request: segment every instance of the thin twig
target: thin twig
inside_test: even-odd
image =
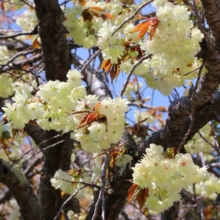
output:
[[[204,65],[205,65],[205,64],[204,60],[203,63],[201,65],[199,70],[197,79],[195,87],[192,94],[191,99],[192,109],[191,120],[188,130],[179,146],[177,150],[177,152],[180,152],[182,147],[183,147],[188,137],[192,130],[195,118],[195,114],[194,101],[195,94],[198,87],[201,75],[202,70]]]
[[[113,36],[117,31],[121,29],[124,25],[125,24],[131,20],[138,14],[140,10],[150,3],[154,1],[152,0],[151,0],[147,2],[142,5],[128,18],[122,23],[120,23],[122,24],[118,26],[113,32],[111,36]]]
[[[198,133],[203,140],[207,143],[218,152],[219,155],[220,153],[219,149],[210,142],[202,135],[200,131]]]
[[[0,36],[0,39],[5,39],[18,37],[18,36],[33,35],[38,34],[37,27],[35,27],[33,31],[29,32],[23,32],[11,35],[6,35]]]
[[[6,66],[13,62],[14,60],[20,56],[25,56],[32,53],[36,53],[41,51],[41,49],[37,49],[31,50],[33,49],[29,49],[25,51],[22,51],[7,59],[8,60],[6,64],[3,64]]]
[[[104,191],[106,183],[106,172],[109,161],[111,151],[112,147],[110,147],[109,150],[108,154],[106,156],[104,163],[102,167],[101,176],[102,184],[97,201],[95,205],[94,213],[92,219],[93,220],[95,220],[97,216],[98,212],[99,206],[102,200],[102,220],[105,220],[105,202]]]
[[[57,214],[54,218],[53,220],[57,220],[58,219],[60,214],[61,214],[63,208],[76,194],[82,189],[86,187],[87,186],[83,186],[79,188],[72,194],[72,195],[67,198],[69,199],[66,199],[64,203],[62,205]]]
[[[83,72],[87,67],[96,57],[97,56],[101,53],[101,49],[99,49],[95,54],[94,53],[92,57],[91,55],[91,57],[85,64],[82,68],[81,71],[82,74]]]
[[[134,71],[140,63],[141,63],[146,59],[150,58],[152,55],[153,54],[149,54],[144,56],[134,64],[132,68],[129,72],[126,80],[124,84],[120,93],[121,98],[122,97],[124,93],[129,82],[130,78]]]
[[[38,144],[33,148],[27,151],[23,154],[22,155],[21,157],[16,160],[15,160],[13,164],[16,164],[17,163],[24,158],[24,156],[28,154],[33,151],[35,151],[30,158],[27,159],[30,159],[37,154],[41,152],[42,151],[37,151],[39,146],[46,144],[47,142],[57,138],[61,136],[59,133],[58,135],[56,135],[43,141]],[[50,145],[47,147],[51,147],[51,145]],[[45,147],[44,150],[46,149]]]
[[[73,181],[61,178],[60,178],[53,176],[49,176],[51,178],[55,178],[53,179],[59,180],[70,183],[73,185],[76,184],[82,184],[86,187],[91,187],[99,189],[101,189],[101,187],[95,184],[83,182],[84,181]],[[48,176],[48,174],[47,173],[43,173],[46,174]]]
[[[129,101],[128,104],[128,106],[134,106],[140,108],[149,109],[153,109],[153,107],[152,106],[144,105],[143,103],[139,103],[134,101],[133,103],[133,101]]]
[[[31,57],[20,61],[16,63],[14,63],[13,62],[14,66],[10,66],[0,65],[0,73],[5,73],[3,72],[8,71],[20,68],[28,64],[36,62],[42,59],[42,54],[36,54]]]
[[[197,68],[182,75],[185,76],[189,75],[189,74],[194,72],[198,70],[199,70],[200,67],[197,67]]]
[[[198,7],[197,9],[197,4],[195,0],[193,0],[193,4],[191,4],[191,7],[194,11],[197,19],[198,25],[199,28],[202,33],[206,36],[207,36],[207,32],[205,30],[204,26],[204,22],[199,14]]]

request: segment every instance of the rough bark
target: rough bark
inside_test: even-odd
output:
[[[30,124],[25,127],[26,132],[30,135],[38,146],[42,151],[44,155],[44,163],[41,171],[40,184],[38,194],[39,192],[39,198],[42,205],[44,215],[44,219],[53,219],[56,215],[62,202],[59,190],[56,190],[51,186],[50,179],[59,168],[59,166],[61,159],[61,151],[63,143],[57,144],[56,143],[62,140],[59,135],[55,131],[51,131],[47,132],[36,126]],[[52,145],[55,144],[55,146]]]
[[[206,67],[208,72],[201,78],[194,94],[193,99],[191,96],[183,97],[173,103],[169,106],[168,116],[165,127],[159,131],[153,134],[150,142],[162,145],[165,149],[169,147],[174,147],[178,148],[178,147],[182,140],[185,135],[188,128],[186,125],[186,121],[190,122],[189,121],[189,117],[194,111],[195,117],[198,117],[197,123],[199,123],[201,119],[201,115],[207,114],[206,118],[210,120],[210,118],[207,118],[211,113],[212,99],[213,94],[215,93],[220,82],[220,62],[216,56],[207,48],[206,54],[210,56],[205,57],[206,63]],[[203,126],[209,121],[202,121]],[[194,133],[195,133],[196,122],[194,122]]]
[[[56,80],[65,81],[67,72],[70,68],[70,54],[68,48],[66,34],[66,30],[63,25],[64,17],[62,10],[61,10],[57,0],[46,0],[48,1],[40,0],[35,0],[35,8],[36,12],[39,22],[39,27],[38,31],[40,35],[42,44],[43,54],[46,76],[48,80]]]
[[[55,80],[66,81],[67,77],[66,76],[67,72],[70,68],[70,55],[67,43],[66,32],[64,25],[63,27],[64,16],[62,10],[61,10],[57,0],[50,0],[46,1],[42,0],[35,0],[35,8],[36,12],[39,22],[38,31],[40,35],[42,44],[43,56],[45,67],[45,72],[47,80]],[[56,145],[52,147],[47,149],[41,148],[44,153],[44,162],[42,170],[41,180],[39,188],[39,195],[42,206],[44,210],[45,218],[49,220],[53,219],[56,215],[62,203],[61,195],[59,190],[56,190],[51,186],[50,179],[54,174],[60,167],[66,170],[69,166],[72,146],[70,142],[68,144],[64,141],[63,143],[55,144],[58,142],[63,140],[67,140],[68,138],[57,137],[53,139],[47,143],[49,145]],[[54,131],[46,132],[47,140],[57,135],[58,133]],[[66,151],[66,157],[63,156]]]
[[[33,190],[30,184],[23,173],[21,172],[19,168],[15,167],[15,165],[9,163],[1,159],[0,160],[0,182],[1,182],[7,186],[12,194],[12,195],[16,200],[18,203],[20,207],[20,211],[24,220],[31,220],[29,219],[36,220],[43,219],[41,206],[36,195],[35,195]]]
[[[205,18],[206,18],[213,37],[213,47],[219,54],[220,50],[220,1],[218,0],[211,0],[213,1],[205,0],[201,0],[205,14]]]
[[[28,124],[25,128],[26,132],[30,135],[38,146],[42,151],[44,155],[44,162],[41,173],[41,180],[39,188],[39,197],[44,211],[45,219],[53,219],[56,215],[62,203],[61,195],[60,190],[56,190],[51,186],[50,179],[59,168],[63,170],[69,169],[70,161],[70,157],[73,144],[71,139],[70,141],[68,134],[61,136],[57,132],[53,131],[45,131],[38,127],[34,125]]]

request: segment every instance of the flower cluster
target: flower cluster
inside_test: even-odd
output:
[[[168,2],[162,6],[158,6],[157,11],[157,17],[160,22],[153,38],[151,41],[147,40],[147,50],[151,53],[158,54],[161,58],[165,59],[168,64],[170,64],[166,66],[172,69],[166,69],[165,72],[172,72],[174,68],[184,68],[186,65],[194,60],[194,57],[200,48],[199,43],[202,39],[203,36],[199,30],[193,27],[193,23],[190,19],[190,13],[186,7],[182,5],[174,5]],[[157,6],[157,0],[153,3]]]
[[[76,158],[76,155],[83,155],[84,160],[83,161],[83,165],[84,166],[79,169],[75,168],[70,169],[68,172],[66,172],[60,169],[56,171],[53,178],[50,179],[52,186],[56,189],[60,189],[64,192],[69,194],[74,193],[74,192],[85,184],[94,184],[94,183],[98,184],[100,180],[99,179],[100,174],[103,161],[103,157],[97,154],[93,154],[93,158],[88,154],[81,150],[77,150],[76,147],[73,151],[71,157],[71,161],[73,165]],[[87,200],[91,200],[93,196],[91,191],[89,190],[92,188],[88,188],[88,193],[86,196]],[[83,195],[83,192],[79,191],[77,194],[77,198],[81,198],[82,196],[85,200],[85,195]]]
[[[80,125],[78,130],[76,134],[74,134],[74,138],[79,141],[82,145],[83,149],[92,153],[99,152],[104,148],[108,148],[111,143],[117,143],[121,138],[124,130],[125,116],[124,118],[125,113],[128,109],[127,101],[123,99],[119,98],[114,99],[106,98],[100,102],[95,107],[95,111],[90,111],[90,113],[85,113],[84,115],[80,114],[79,116],[75,115],[74,120],[75,118],[76,123]],[[85,122],[83,126],[81,126],[83,118],[85,118]],[[87,104],[87,108],[89,107]]]
[[[220,192],[220,186],[219,188],[220,180],[218,177],[217,177],[213,175],[209,175],[206,179],[206,180],[199,183],[195,185],[196,194],[197,194],[210,199],[213,200],[215,200]]]
[[[6,46],[0,46],[0,64],[4,64],[7,60],[9,57],[9,52]]]
[[[125,113],[128,109],[127,102],[123,99],[119,98],[113,99],[107,98],[98,103],[97,96],[86,96],[85,86],[81,86],[81,74],[76,70],[72,70],[67,73],[68,82],[50,81],[46,84],[39,86],[39,90],[35,96],[18,90],[13,98],[14,103],[6,103],[4,110],[8,120],[12,126],[12,128],[21,129],[31,120],[36,120],[36,123],[44,129],[48,130],[52,129],[65,132],[75,130],[75,133],[71,136],[76,140],[80,141],[84,149],[90,152],[100,152],[101,149],[106,148],[112,143],[117,143],[120,139],[124,130],[125,117]],[[83,118],[85,119],[83,127],[82,124]],[[97,109],[93,111],[95,105]]]
[[[71,210],[70,209],[67,213],[67,216],[69,220],[85,220],[86,218],[86,213],[75,213]]]
[[[173,202],[180,200],[180,191],[184,188],[188,188],[191,184],[196,183],[202,180],[206,174],[206,167],[200,168],[193,163],[192,158],[190,154],[177,154],[174,159],[170,159],[166,158],[163,154],[163,148],[154,144],[150,144],[150,148],[146,149],[146,154],[139,163],[136,164],[134,168],[133,179],[134,183],[138,185],[140,189],[148,188],[148,196],[146,199],[145,206],[152,212],[159,213],[172,206]]]
[[[83,11],[83,7],[80,5],[76,5],[72,8],[67,8],[65,11],[65,13],[68,19],[64,22],[64,24],[68,29],[70,33],[69,32],[69,36],[73,38],[75,43],[76,43],[79,45],[81,45],[86,48],[89,48],[96,44],[97,41],[95,36],[90,33],[89,35],[89,33],[81,15]]]
[[[133,82],[129,82],[126,88],[125,93],[125,94],[129,101],[135,100],[136,97],[134,96],[138,96],[136,95],[140,93],[139,92],[142,86],[142,83],[137,81],[137,80],[134,79]],[[148,99],[146,100],[145,101],[149,100],[149,98],[145,98]]]
[[[209,153],[211,152],[212,146],[208,143],[210,143],[213,145],[215,145],[215,141],[213,136],[211,136],[211,128],[210,124],[206,124],[200,131],[200,135],[201,133],[202,137],[197,133],[194,135],[194,137],[184,146],[187,152],[191,154],[200,153],[200,152]]]
[[[203,36],[199,30],[195,27],[190,19],[190,12],[187,7],[183,5],[173,4],[165,0],[157,0],[152,3],[157,9],[157,16],[156,20],[158,25],[156,26],[154,35],[150,37],[145,43],[142,38],[137,38],[138,33],[134,32],[134,19],[130,19],[124,26],[113,35],[114,30],[120,25],[133,13],[137,6],[128,9],[114,3],[87,1],[83,4],[79,4],[75,3],[74,7],[66,9],[66,15],[68,19],[64,23],[70,33],[70,37],[72,37],[77,44],[82,45],[86,48],[97,46],[101,49],[104,60],[109,60],[112,65],[118,65],[117,68],[126,73],[128,73],[141,56],[141,50],[148,54],[152,54],[151,58],[142,62],[134,71],[134,73],[145,78],[148,86],[158,90],[165,95],[169,95],[172,91],[174,87],[183,86],[185,79],[191,79],[196,77],[196,71],[201,66],[201,61],[194,57],[200,48],[199,42],[201,42]],[[109,12],[107,18],[106,15],[106,11]],[[190,75],[185,73],[191,72]]]
[[[38,92],[36,96],[32,96],[27,90],[22,87],[25,91],[16,91],[15,95],[13,98],[14,103],[7,103],[5,108],[3,108],[8,120],[14,129],[22,129],[26,123],[27,123],[31,120],[35,120],[36,118],[38,124],[43,128],[48,130],[53,129],[60,131],[65,129],[75,128],[75,126],[71,127],[71,119],[69,122],[67,113],[75,108],[78,99],[83,98],[86,94],[85,89],[81,84],[81,74],[77,71],[73,70],[68,72],[67,76],[68,78],[67,82],[54,81],[50,81],[46,84],[40,86]]]
[[[167,111],[166,108],[162,107],[158,106],[160,107],[152,107],[144,111],[139,111],[135,110],[134,113],[135,122],[138,124],[143,125],[148,125],[148,127],[151,123],[153,131],[154,130],[156,130],[159,128],[157,127],[162,128],[164,127],[166,122],[165,121],[163,117],[163,112],[165,112]]]
[[[72,169],[67,172],[62,171],[64,170],[59,169],[50,180],[51,184],[55,189],[59,189],[63,191],[64,193],[68,194],[72,194],[76,192],[76,190],[83,186],[85,184],[90,184],[92,181],[92,175],[88,172],[81,173],[77,170]],[[79,199],[83,197],[84,199],[85,197],[89,200],[93,199],[92,198],[92,191],[89,191],[89,188],[87,192],[88,194],[85,196],[82,191],[79,191],[76,196]]]
[[[70,194],[74,193],[75,189],[75,187],[73,187],[74,178],[70,176],[67,172],[65,172],[60,169],[59,170],[58,169],[54,175],[54,177],[50,179],[51,185],[56,189],[60,189],[66,193]]]
[[[89,0],[91,1],[86,1],[84,5],[75,3],[73,8],[66,8],[65,12],[67,19],[64,24],[70,32],[69,36],[73,38],[76,43],[86,48],[90,48],[93,46],[99,46],[102,52],[104,59],[110,59],[112,64],[116,63],[117,65],[119,59],[123,56],[124,48],[121,44],[122,44],[122,33],[117,32],[116,36],[112,36],[112,33],[116,27],[122,23],[125,19],[128,16],[132,13],[133,9],[131,8],[124,8],[119,4],[112,2],[96,2]],[[129,36],[136,36],[136,34],[129,34]]]
[[[140,41],[138,42],[144,52],[152,55],[150,59],[143,62],[135,69],[134,73],[145,78],[147,85],[154,89],[157,89],[165,95],[169,95],[172,91],[174,87],[178,87],[183,85],[186,79],[191,79],[196,77],[196,71],[201,66],[201,61],[194,57],[200,49],[199,41],[200,43],[203,37],[200,30],[193,26],[193,22],[190,19],[190,13],[185,5],[175,5],[165,0],[163,1],[157,0],[152,3],[157,7],[157,18],[159,23],[151,40],[149,37],[145,43]],[[128,73],[135,63],[134,59],[129,59],[121,64],[121,70]],[[204,73],[205,69],[201,72]],[[192,74],[186,74],[190,72]]]
[[[0,75],[0,97],[5,98],[6,98],[13,94],[14,90],[13,89],[12,80],[8,74],[4,73]]]
[[[37,24],[37,19],[36,14],[34,9],[28,9],[30,10],[25,10],[21,15],[16,21],[17,25],[19,25],[23,30],[23,31],[27,32],[29,31],[33,31]]]

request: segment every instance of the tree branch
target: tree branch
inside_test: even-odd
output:
[[[44,154],[44,162],[42,170],[41,180],[39,190],[39,196],[45,215],[45,219],[53,219],[56,215],[62,203],[60,192],[59,190],[56,190],[51,186],[50,179],[59,168],[66,170],[69,168],[70,161],[70,157],[72,150],[73,143],[69,140],[69,136],[67,135],[62,136],[57,134],[57,132],[53,131],[45,131],[39,127],[34,125],[29,124],[25,126],[25,131],[32,137],[36,144],[37,144]],[[54,147],[48,148],[46,147],[49,146],[56,143],[58,144]],[[62,141],[61,144],[57,142]]]
[[[201,0],[203,7],[203,11],[204,9],[206,19],[210,29],[213,36],[213,44],[214,48],[218,51],[219,54],[220,50],[220,1],[218,0],[208,1],[210,0]]]
[[[56,80],[65,81],[67,72],[70,68],[70,54],[68,48],[66,36],[66,30],[63,25],[64,17],[62,10],[61,10],[57,0],[46,0],[48,1],[40,0],[34,0],[36,13],[39,20],[39,33],[41,38],[45,68],[46,72],[46,76],[48,80]]]
[[[32,189],[30,184],[24,175],[19,169],[14,166],[13,167],[10,163],[0,159],[0,181],[8,187],[13,196],[16,200],[18,203],[20,207],[20,211],[24,220],[37,220],[42,219],[43,215],[43,213],[40,205],[37,198]]]
[[[45,67],[45,71],[47,80],[55,80],[66,81],[67,77],[66,76],[67,71],[70,69],[71,62],[71,58],[70,53],[68,47],[66,36],[66,30],[63,25],[64,19],[64,15],[58,3],[58,0],[34,0],[36,13],[39,21],[39,27],[38,31],[40,35],[42,44],[43,55]],[[54,174],[60,167],[65,170],[69,167],[71,151],[72,147],[71,143],[64,143],[65,144],[61,143],[54,147],[48,149],[44,151],[44,162],[43,166],[39,191],[39,195],[41,202],[45,215],[45,219],[53,219],[56,215],[62,205],[62,201],[60,191],[55,189],[51,186],[50,179]],[[45,140],[57,135],[58,133],[52,130],[45,133],[47,137]],[[46,144],[50,145],[62,140],[63,137],[57,137]],[[63,156],[65,151],[67,153],[65,157]],[[67,138],[65,136],[65,141]]]

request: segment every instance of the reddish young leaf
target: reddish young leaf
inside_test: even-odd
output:
[[[211,220],[211,217],[214,210],[214,206],[212,205],[210,205],[206,207],[203,212],[204,212],[205,217],[207,217],[204,219]]]
[[[108,13],[102,13],[101,16],[104,20],[109,19],[113,19],[114,17],[114,16]]]
[[[112,82],[116,77],[116,80],[119,74],[120,70],[119,64],[113,64],[111,67],[110,71],[110,75]]]
[[[99,102],[94,106],[93,111],[98,111],[99,106],[100,108],[101,102]]]
[[[87,118],[86,123],[88,125],[95,121],[96,121],[96,120],[98,116],[98,114],[96,113],[90,113]]]
[[[41,45],[38,40],[38,37],[36,37],[32,44],[32,49],[36,49],[41,48]]]
[[[133,82],[136,83],[138,81],[136,77],[134,79],[133,77]]]
[[[91,21],[93,17],[91,13],[88,9],[85,9],[82,13],[82,15],[84,22],[91,22]]]
[[[149,29],[150,33],[150,40],[151,40],[159,23],[159,20],[155,17],[153,18],[151,18],[146,21],[143,22],[139,24],[134,28],[132,32],[136,32],[140,31],[137,38],[135,39],[137,40],[141,39],[147,32]]]
[[[110,60],[110,59],[108,60],[103,60],[103,61],[100,68],[103,68],[105,72],[109,72],[110,74],[111,79],[112,81],[116,78],[118,77],[120,70],[120,66],[121,60],[118,60],[118,64],[112,64]]]
[[[142,209],[142,208],[144,204],[146,199],[145,200],[144,194],[145,196],[144,189],[141,189],[138,193],[137,197],[136,198],[137,201],[140,209]]]
[[[2,9],[3,12],[5,10],[4,3],[5,2],[1,2],[0,4],[0,8]]]
[[[138,194],[136,198],[140,208],[141,210],[142,208],[143,207],[145,202],[146,202],[146,198],[150,195],[148,195],[148,188],[144,189],[146,188],[142,189],[138,192]]]
[[[101,7],[95,6],[91,6],[89,9],[100,11],[104,11]]]
[[[120,152],[116,151],[113,151],[110,156],[111,159],[109,165],[111,166],[109,167],[114,167],[116,160],[116,159],[118,156]]]
[[[138,187],[138,185],[136,184],[134,184],[129,188],[128,193],[128,201],[129,203],[132,199],[135,191]]]
[[[145,198],[149,197],[149,192],[148,188],[145,188]]]
[[[101,65],[100,69],[103,68],[105,72],[109,71],[110,67],[111,67],[111,63],[110,59],[106,60],[103,60]]]
[[[159,20],[155,17],[156,18],[152,18],[150,21],[151,25],[150,26],[150,40],[151,40],[159,23]]]
[[[85,111],[87,110],[83,111],[73,111],[69,114],[77,114],[86,113],[90,113],[90,111]]]
[[[79,122],[78,129],[82,128],[82,127],[86,126],[86,122],[87,118],[90,113],[89,113],[85,115],[84,115],[81,117]]]
[[[118,76],[120,71],[120,67],[119,64],[114,64],[116,65],[115,74],[116,80]]]
[[[83,6],[85,6],[86,2],[85,0],[79,0],[79,3]]]
[[[135,39],[137,40],[141,39],[147,32],[149,28],[150,24],[150,21],[146,21],[148,22],[143,22],[142,25],[142,27],[139,33],[137,38]]]
[[[89,113],[87,114],[82,116],[79,123],[78,128],[79,129],[85,126],[90,124],[97,119],[97,113]]]
[[[94,16],[99,17],[101,17],[99,16],[101,15],[96,12],[91,10],[91,12]]]
[[[111,67],[110,71],[110,75],[111,81],[113,81],[115,77],[115,66],[114,68],[115,64],[114,63]]]
[[[163,106],[159,106],[155,108],[156,111],[165,112],[167,112],[167,109]]]
[[[141,30],[144,23],[149,22],[147,21],[142,23],[141,23],[135,26],[136,27],[132,30],[132,34],[134,32],[137,32]]]

